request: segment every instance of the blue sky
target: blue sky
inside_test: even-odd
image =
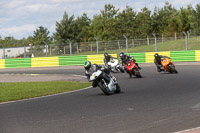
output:
[[[75,17],[80,16],[86,12],[91,19],[95,14],[100,14],[100,10],[104,10],[104,5],[109,3],[113,5],[121,10],[125,9],[126,5],[131,6],[135,11],[139,11],[145,6],[149,9],[153,11],[155,7],[162,8],[166,0],[0,0],[0,34],[3,38],[8,36],[12,36],[17,39],[21,39],[24,37],[32,36],[34,31],[41,25],[49,30],[51,34],[55,31],[55,25],[57,20],[59,23],[62,18],[65,10],[70,16],[75,14]],[[185,7],[191,4],[194,8],[196,4],[200,4],[199,0],[168,0],[168,2],[174,6],[177,10],[181,7]]]

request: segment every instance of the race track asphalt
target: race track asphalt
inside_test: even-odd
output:
[[[0,104],[0,133],[170,133],[196,127],[200,127],[200,65],[192,66],[182,66],[180,65],[176,67],[179,73],[178,74],[158,73],[155,67],[149,66],[143,66],[141,72],[144,77],[140,79],[134,78],[129,78],[128,74],[124,74],[120,73],[114,74],[118,81],[122,89],[122,93],[108,96],[104,95],[99,88],[91,88],[76,92],[41,98],[16,102],[12,103]],[[83,70],[66,70],[60,69],[58,70],[50,71],[46,70],[28,71],[23,71],[23,73],[62,74],[72,74],[83,75]],[[9,73],[17,73],[17,71],[12,71]]]

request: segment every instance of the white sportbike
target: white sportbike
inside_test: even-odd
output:
[[[95,73],[94,71],[90,77],[90,81],[96,82],[100,88],[105,94],[105,95],[109,95],[113,93],[120,93],[121,91],[121,89],[119,85],[114,77],[111,77],[111,75],[107,74],[104,72],[100,70],[97,70]]]
[[[124,70],[121,66],[120,68],[119,61],[115,58],[112,59],[112,60],[107,63],[107,67],[111,70],[111,72],[117,73],[115,72],[120,72],[124,73]],[[106,64],[105,65],[106,67]]]

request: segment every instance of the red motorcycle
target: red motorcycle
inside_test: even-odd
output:
[[[130,59],[126,65],[125,63],[125,67],[127,71],[129,74],[129,75],[131,79],[132,75],[136,76],[138,78],[142,78],[142,76],[141,76],[138,66],[135,64],[136,63],[131,60]]]

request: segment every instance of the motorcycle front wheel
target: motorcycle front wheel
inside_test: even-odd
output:
[[[110,93],[107,89],[105,85],[104,86],[102,82],[99,82],[98,85],[102,91],[103,91],[105,95],[110,95]]]
[[[118,93],[122,92],[121,91],[121,89],[119,85],[119,84],[116,84],[116,90],[113,92]]]
[[[137,78],[142,78],[141,74],[140,74],[139,70],[135,69],[133,69],[134,72]]]
[[[167,67],[169,68],[169,72],[172,73],[176,73],[177,75],[178,72],[175,68],[175,66],[171,64]]]

